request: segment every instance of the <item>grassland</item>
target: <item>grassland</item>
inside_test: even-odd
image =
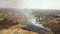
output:
[[[25,30],[21,28],[25,25],[22,24],[26,23],[22,20],[24,19],[20,19],[20,22],[19,20],[20,23],[17,23],[17,19],[15,17],[14,15],[13,17],[14,13],[13,15],[9,15],[9,11],[7,15],[6,11],[5,13],[3,12],[4,13],[0,12],[0,34],[38,34],[38,33],[26,30]],[[57,18],[49,17],[49,19],[43,18],[44,19],[40,20],[40,24],[41,23],[45,26],[46,30],[46,33],[49,34],[53,34],[57,33],[60,34],[59,31],[60,33],[60,27],[59,29],[60,25],[59,21],[60,23],[60,18]],[[23,23],[21,23],[21,22],[22,22]],[[57,28],[58,28],[58,29],[57,30]]]

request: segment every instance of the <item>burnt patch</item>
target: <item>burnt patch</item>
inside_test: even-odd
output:
[[[41,34],[46,34],[46,32],[44,28],[35,26],[36,25],[28,25],[22,28],[22,29],[34,32]]]
[[[0,21],[0,29],[5,29],[15,25],[18,25],[17,21],[14,22],[13,20],[10,20],[6,18],[2,21]]]

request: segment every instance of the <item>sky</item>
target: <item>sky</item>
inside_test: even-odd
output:
[[[0,0],[0,7],[6,7],[13,8],[11,7],[19,8],[23,8],[24,10],[24,8],[37,9],[60,9],[60,0]]]
[[[20,5],[18,6],[19,8],[22,3],[22,0],[0,0],[0,8],[12,8],[17,6],[18,3]]]
[[[24,0],[23,3],[22,8],[27,8],[38,9],[60,9],[60,0]]]

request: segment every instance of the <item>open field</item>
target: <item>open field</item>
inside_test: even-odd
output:
[[[39,34],[35,32],[29,31],[28,30],[25,30],[21,28],[24,26],[24,23],[25,23],[21,17],[20,20],[18,23],[17,20],[15,17],[14,13],[12,15],[10,15],[10,12],[7,13],[7,12],[0,12],[0,34]],[[56,33],[56,34],[60,34],[60,18],[55,18],[55,16],[57,16],[58,14],[56,14],[52,16],[52,15],[49,16],[49,15],[46,16],[45,14],[42,18],[42,20],[40,20],[40,23],[42,23],[45,26],[46,29],[46,32],[47,34],[55,34]],[[39,20],[40,16],[42,16],[42,15],[37,16]],[[36,18],[36,15],[38,15],[38,14],[35,15]],[[19,22],[21,22],[19,23]],[[1,10],[0,10],[1,11]],[[9,11],[9,10],[8,11]],[[54,17],[53,17],[54,16]]]

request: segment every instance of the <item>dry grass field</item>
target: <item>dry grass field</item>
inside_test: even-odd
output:
[[[6,14],[6,11],[3,15],[3,13],[0,13],[0,34],[38,34],[38,33],[26,30],[22,29],[22,28],[24,25],[23,26],[24,22],[22,23],[17,23],[17,19],[12,15],[10,15]],[[43,18],[43,20],[39,21],[45,26],[46,30],[46,33],[49,34],[58,34],[56,33],[60,34],[59,31],[60,33],[60,29],[59,26],[60,28],[60,24],[59,21],[60,23],[60,18],[52,18],[48,20],[47,20]],[[19,19],[21,20],[23,19]],[[18,21],[20,22],[22,21]]]
[[[22,29],[22,27],[25,26],[21,23],[19,24],[17,23],[15,18],[11,17],[3,17],[2,19],[0,15],[1,20],[0,21],[0,34],[38,34],[38,33],[26,30]],[[49,34],[54,34],[51,30],[50,28],[46,27],[46,31],[47,29],[46,33]]]
[[[0,34],[38,34],[38,33],[26,30],[25,30],[21,28],[25,25],[19,24],[17,23],[16,18],[12,17],[12,15],[8,16],[6,16],[3,14],[1,15],[0,16]]]
[[[17,25],[10,27],[6,29],[2,29],[0,30],[0,34],[38,34],[36,33],[31,31],[23,30],[21,27],[21,25]]]

